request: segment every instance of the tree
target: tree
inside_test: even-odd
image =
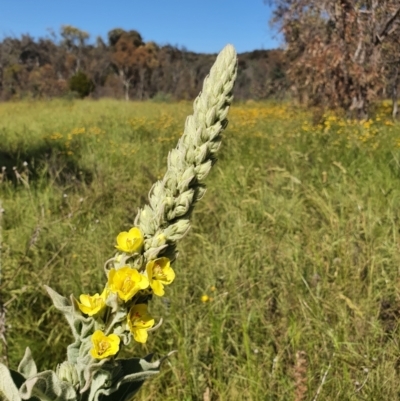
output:
[[[83,98],[89,95],[94,89],[94,85],[91,79],[87,77],[87,76],[84,72],[80,71],[79,71],[69,79],[69,87],[72,92],[76,92],[80,97],[81,98]]]
[[[116,73],[119,77],[124,87],[125,99],[129,101],[130,95],[130,89],[135,86],[138,91],[138,96],[141,100],[144,95],[144,85],[151,75],[151,71],[158,66],[157,52],[158,48],[155,44],[150,42],[146,44],[143,41],[141,36],[138,32],[133,30],[129,31],[124,31],[120,29],[114,29],[108,33],[110,46],[112,48],[111,63]]]
[[[88,33],[84,31],[70,25],[62,25],[60,33],[63,39],[62,43],[71,55],[70,60],[71,64],[75,64],[75,69],[74,73],[76,73],[81,69],[82,53],[86,41],[89,37]]]
[[[144,45],[137,48],[136,54],[139,73],[138,86],[138,96],[141,101],[144,97],[146,87],[149,87],[151,83],[151,79],[153,70],[159,66],[158,56],[158,52],[159,48],[154,42],[149,42]]]
[[[112,48],[111,62],[114,69],[123,84],[125,96],[125,100],[129,100],[129,91],[133,81],[138,72],[137,56],[136,52],[137,48],[143,44],[140,34],[136,31],[129,31],[127,32],[121,29],[114,29],[108,33],[109,43]]]
[[[111,65],[110,55],[110,51],[109,47],[105,44],[101,37],[98,37],[95,46],[91,46],[86,49],[85,59],[85,63],[86,71],[88,75],[94,84],[95,88],[99,88],[103,87],[109,74],[112,74]]]
[[[279,25],[284,35],[287,46],[286,51],[289,65],[288,76],[292,83],[295,92],[299,98],[313,105],[322,105],[328,107],[340,107],[350,112],[356,111],[359,118],[365,116],[370,102],[385,88],[385,59],[382,51],[383,45],[394,38],[394,33],[398,30],[400,17],[400,6],[398,0],[366,0],[362,1],[342,0],[269,0],[268,2],[276,6],[273,21]]]
[[[53,97],[60,96],[65,93],[67,88],[63,81],[58,79],[56,73],[53,68],[53,66],[49,64],[45,64],[32,70],[29,74],[28,81],[28,87],[30,92],[32,96],[41,98],[44,97]]]
[[[400,83],[400,29],[394,29],[391,34],[391,40],[387,41],[382,44],[382,56],[384,61],[385,69],[385,75],[387,78],[387,91],[392,100],[393,107],[392,108],[392,115],[394,119],[398,117],[398,87]]]

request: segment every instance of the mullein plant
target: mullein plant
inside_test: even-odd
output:
[[[83,401],[131,400],[143,383],[145,379],[158,373],[162,362],[165,358],[152,362],[152,354],[142,358],[118,359],[119,351],[133,340],[140,343],[145,343],[150,332],[158,327],[147,307],[153,296],[162,297],[166,287],[174,281],[175,275],[172,265],[176,258],[176,244],[189,230],[191,213],[196,202],[202,198],[206,189],[203,183],[213,164],[221,142],[221,132],[227,127],[227,115],[232,99],[232,91],[236,77],[237,59],[233,46],[227,45],[221,52],[204,82],[202,91],[194,103],[193,114],[187,117],[184,132],[177,145],[168,155],[168,169],[163,179],[155,183],[149,192],[149,204],[139,211],[131,229],[118,235],[116,239],[116,255],[103,264],[106,278],[103,292],[92,295],[82,294],[77,300],[72,295],[69,300],[46,286],[47,291],[57,309],[63,313],[72,330],[74,342],[67,347],[67,360],[58,365],[55,371],[38,372],[29,347],[16,371],[7,368],[4,364],[0,364],[0,399],[10,400]]]

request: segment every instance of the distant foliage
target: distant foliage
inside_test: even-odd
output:
[[[75,92],[82,98],[87,97],[94,89],[94,85],[92,81],[84,72],[80,71],[74,75],[70,78],[69,83],[69,87],[70,91]]]
[[[146,42],[138,31],[116,28],[109,31],[106,41],[99,37],[91,41],[89,33],[70,25],[63,25],[60,31],[60,42],[49,38],[34,39],[28,35],[23,35],[20,39],[7,37],[0,41],[0,101],[27,96],[37,98],[65,97],[69,89],[84,97],[90,93],[95,98],[108,97],[141,100],[159,98],[160,94],[175,99],[191,99],[197,95],[201,88],[201,83],[212,65],[215,55],[196,53],[169,45],[160,46],[152,41]],[[270,97],[282,97],[287,90],[285,57],[282,50],[256,50],[251,52],[240,54],[237,84],[234,91],[235,99],[264,99]]]

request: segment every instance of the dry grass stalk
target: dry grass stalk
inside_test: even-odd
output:
[[[209,401],[211,400],[211,396],[210,393],[211,395],[210,389],[211,388],[207,387],[203,395],[203,401]]]
[[[308,364],[306,359],[307,355],[305,351],[296,351],[296,359],[294,369],[295,391],[295,401],[301,401],[306,399],[307,389],[307,374]]]
[[[6,309],[4,303],[3,305],[1,294],[0,295],[0,361],[6,365],[8,365],[6,333]],[[2,207],[1,200],[0,203],[0,285],[1,283],[1,277],[2,259],[1,261],[2,253],[2,215],[4,211]]]

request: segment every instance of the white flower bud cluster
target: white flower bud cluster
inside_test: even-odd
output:
[[[78,374],[76,370],[76,367],[72,364],[70,362],[64,361],[64,362],[58,365],[56,371],[57,376],[63,381],[70,383],[75,386],[79,383],[79,379]]]
[[[202,183],[208,174],[215,160],[215,155],[220,146],[221,133],[227,125],[227,116],[232,99],[232,91],[236,77],[237,57],[233,45],[227,45],[221,52],[204,82],[202,91],[194,103],[194,112],[186,120],[184,132],[177,145],[168,155],[168,169],[163,179],[154,184],[149,194],[149,204],[139,211],[134,224],[139,227],[145,237],[145,255],[153,257],[169,246],[171,252],[170,259],[174,259],[174,244],[186,234],[190,227],[190,216],[195,202],[201,199],[206,190]]]

